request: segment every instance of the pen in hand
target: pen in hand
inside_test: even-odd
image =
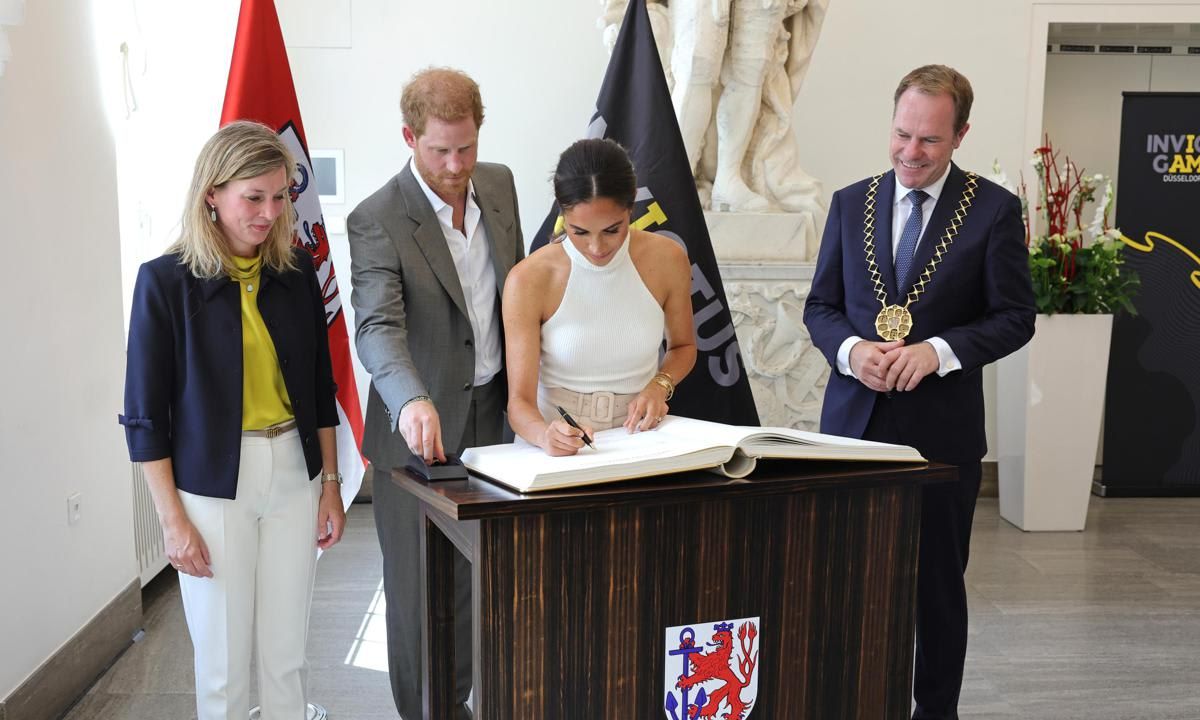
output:
[[[578,430],[582,433],[582,440],[590,448],[595,449],[591,439],[575,420],[565,409],[560,406],[555,406],[565,422],[572,427]]]

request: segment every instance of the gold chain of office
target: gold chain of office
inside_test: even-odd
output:
[[[889,341],[905,338],[912,331],[913,321],[909,307],[920,299],[943,257],[949,250],[970,209],[978,184],[977,174],[968,172],[965,187],[954,215],[935,248],[933,256],[928,264],[922,271],[908,294],[904,305],[888,305],[885,286],[876,261],[875,242],[875,197],[882,174],[873,177],[867,191],[864,208],[864,245],[868,270],[874,285],[875,293],[882,307],[875,321],[876,330],[882,339]]]

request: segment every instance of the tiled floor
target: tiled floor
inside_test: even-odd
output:
[[[1000,520],[995,499],[981,499],[976,517],[969,582],[972,617],[971,641],[961,708],[962,720],[1200,720],[1200,499],[1121,500],[1092,498],[1088,529],[1082,533],[1025,534]],[[320,561],[314,598],[309,648],[311,697],[329,708],[332,720],[395,720],[384,664],[379,555],[370,505],[353,506],[345,541]],[[190,649],[175,579],[159,578],[146,597],[146,637],[127,651],[67,716],[67,720],[169,720],[194,718]]]
[[[968,589],[971,612],[971,634],[962,703],[962,718],[1044,718],[1048,720],[1200,720],[1200,499],[1110,499],[1092,498],[1085,533],[1021,533],[998,517],[996,500],[980,501],[974,527]]]

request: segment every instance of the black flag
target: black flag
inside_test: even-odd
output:
[[[740,425],[759,425],[757,415],[708,231],[652,32],[644,0],[630,0],[597,101],[597,109],[588,126],[588,136],[609,138],[626,147],[637,173],[638,190],[632,225],[673,239],[684,247],[692,264],[692,298],[698,355],[694,369],[678,386],[669,410],[675,415]],[[552,210],[531,244],[534,251],[547,243],[558,220],[557,208]]]

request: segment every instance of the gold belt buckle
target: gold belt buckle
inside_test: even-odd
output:
[[[274,438],[282,434],[283,430],[283,425],[277,425],[264,429],[265,437],[269,439]]]

